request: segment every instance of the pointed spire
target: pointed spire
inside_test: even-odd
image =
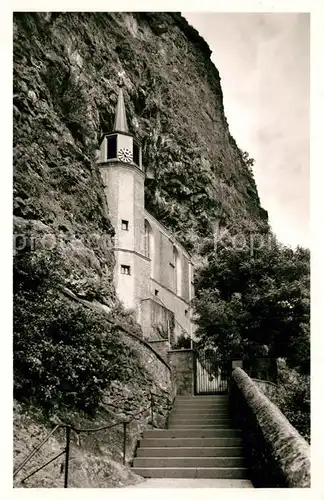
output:
[[[123,85],[122,74],[119,74],[119,89],[118,100],[115,114],[114,131],[124,132],[128,133],[128,129],[126,113],[123,92]]]

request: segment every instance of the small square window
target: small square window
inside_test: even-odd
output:
[[[122,220],[121,223],[121,229],[127,231],[129,230],[129,222],[126,220]]]
[[[131,273],[130,266],[125,265],[121,265],[121,274],[128,275],[132,274]]]

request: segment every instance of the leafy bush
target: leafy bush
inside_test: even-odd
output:
[[[289,421],[308,442],[310,442],[310,376],[298,373],[296,370],[289,369],[285,361],[283,360],[279,360],[278,367],[278,387],[277,394],[271,398],[284,414]]]
[[[250,248],[235,248],[230,239],[218,243],[217,253],[209,249],[208,262],[201,270],[196,280],[196,297],[194,301],[196,309],[198,328],[195,333],[200,339],[201,345],[217,347],[219,354],[225,358],[233,357],[242,359],[267,356],[277,358],[283,358],[279,372],[279,389],[274,401],[295,428],[308,440],[310,435],[310,337],[309,320],[310,292],[309,287],[310,277],[309,250],[298,247],[295,251],[287,248],[273,240],[270,244],[250,252]]]
[[[189,337],[184,334],[181,334],[176,340],[173,346],[172,345],[173,349],[182,349],[180,348],[186,349],[190,349],[191,345],[191,341]]]
[[[282,357],[287,359],[291,367],[296,368],[302,373],[309,373],[310,344],[309,323],[310,292],[309,287],[310,276],[309,251],[299,247],[294,251],[281,245],[274,238],[269,245],[254,249],[253,254],[247,244],[242,249],[229,240],[218,242],[217,249],[209,254],[207,264],[201,268],[196,280],[196,296],[194,303],[197,315],[198,328],[195,334],[207,343],[212,343],[222,350],[224,357],[255,355],[261,354],[258,350],[265,350],[270,357]]]
[[[68,407],[82,410],[90,413],[94,413],[100,402],[102,393],[112,380],[120,380],[129,377],[136,360],[129,349],[123,344],[114,328],[98,313],[86,309],[81,305],[72,303],[60,294],[59,257],[52,253],[33,253],[27,250],[16,255],[14,259],[14,394],[18,400],[37,403],[47,410]]]

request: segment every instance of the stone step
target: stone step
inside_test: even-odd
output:
[[[190,426],[195,427],[209,427],[211,426],[217,428],[235,428],[234,422],[230,419],[207,419],[203,420],[199,419],[178,419],[174,418],[176,419],[171,419],[168,423],[168,428],[176,426],[179,427],[183,426],[186,427]]]
[[[137,468],[146,467],[144,468],[177,467],[181,468],[194,467],[231,467],[235,468],[240,467],[244,467],[244,457],[195,457],[138,457],[134,459],[133,467]]]
[[[192,416],[190,415],[170,415],[169,418],[168,422],[184,422],[182,423],[189,422],[187,423],[196,422],[201,422],[201,424],[209,424],[213,422],[217,424],[225,422],[231,422],[233,419],[228,415],[215,415],[206,417],[202,416],[200,417],[197,415]]]
[[[167,422],[172,423],[182,424],[191,423],[205,425],[211,424],[216,423],[214,424],[231,423],[233,419],[222,417],[224,418],[216,417],[218,416],[210,417],[200,417],[194,416],[194,417],[186,415],[188,416],[184,417],[184,416],[170,415],[169,421]]]
[[[193,418],[213,418],[217,417],[228,418],[232,418],[228,409],[213,411],[187,411],[175,409],[172,409],[169,414],[169,418],[176,416],[176,417],[180,417],[184,418],[188,417]]]
[[[195,407],[200,408],[218,408],[229,407],[229,403],[225,402],[206,402],[202,403],[196,402],[181,402],[177,401],[179,402],[175,402],[173,406],[176,407],[191,408]]]
[[[207,402],[203,403],[195,402],[181,402],[177,401],[179,402],[174,402],[173,407],[180,407],[188,409],[193,408],[202,408],[206,409],[211,408],[227,408],[230,406],[229,403],[225,402],[221,402],[215,403],[217,402],[211,402],[207,403]]]
[[[143,447],[199,447],[242,447],[242,439],[239,437],[190,437],[179,437],[175,438],[171,437],[160,438],[153,437],[149,438],[145,438],[140,441],[140,446]]]
[[[187,409],[182,407],[174,407],[170,410],[170,414],[185,414],[189,415],[193,414],[202,415],[210,415],[225,414],[229,415],[231,413],[230,412],[229,408],[224,406],[225,407],[211,408],[201,408],[203,407],[191,408]]]
[[[193,416],[188,415],[186,416],[170,415],[168,421],[168,425],[171,423],[186,423],[190,424],[193,423],[197,423],[202,425],[215,424],[221,424],[223,423],[228,424],[234,420],[228,415],[201,417],[197,416]]]
[[[228,401],[229,397],[228,393],[223,392],[225,393],[220,393],[212,395],[203,394],[194,396],[177,396],[175,397],[175,401],[192,401],[211,402],[209,401],[216,402],[214,401],[219,402]]]
[[[179,438],[183,437],[192,438],[196,438],[229,437],[237,437],[241,436],[241,430],[237,429],[222,429],[218,428],[208,429],[199,428],[197,429],[164,429],[144,430],[144,438]]]
[[[229,398],[228,393],[220,393],[218,394],[211,395],[207,395],[185,396],[177,396],[175,397],[175,401],[188,401],[209,402],[218,402],[229,401]]]
[[[212,394],[204,393],[193,395],[176,395],[175,398],[177,400],[183,400],[181,399],[188,400],[212,400],[229,399],[229,394],[225,392],[217,392],[219,393]]]
[[[172,422],[182,423],[190,423],[209,424],[213,423],[217,424],[228,423],[232,421],[234,420],[228,415],[214,416],[203,417],[195,416],[193,416],[193,417],[189,415],[185,416],[181,415],[182,416],[174,415],[170,415],[169,417],[168,424]]]
[[[167,467],[157,468],[147,467],[149,468],[141,467],[132,468],[132,471],[141,476],[147,478],[211,478],[234,479],[246,479],[248,475],[247,469],[242,467],[235,468],[217,467]]]
[[[174,406],[175,407],[182,407],[187,408],[196,407],[200,408],[221,407],[228,407],[230,403],[223,401],[225,402],[216,402],[212,401],[208,402],[186,401],[175,401]]]
[[[184,408],[173,407],[170,412],[170,414],[188,414],[209,415],[226,414],[230,414],[230,412],[229,408],[225,407],[219,408],[192,408],[188,409]]]
[[[179,430],[184,429],[182,430],[192,429],[196,430],[197,429],[216,429],[231,430],[236,428],[233,424],[208,424],[204,425],[198,424],[169,424],[168,429],[174,430]]]
[[[204,446],[206,447],[185,447],[187,448],[179,447],[150,447],[145,448],[141,446],[137,450],[137,456],[142,457],[224,457],[222,456],[231,457],[243,457],[243,447],[238,446],[216,447]]]

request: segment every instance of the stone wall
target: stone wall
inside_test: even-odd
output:
[[[153,392],[161,392],[161,394],[170,395],[172,391],[171,386],[171,367],[163,357],[160,352],[147,342],[130,333],[123,333],[124,341],[136,350],[141,359],[143,366],[147,372],[146,377],[153,383],[151,388]]]
[[[173,390],[175,391],[175,395],[181,396],[190,395],[194,395],[195,391],[195,364],[194,351],[190,349],[183,349],[179,350],[173,350],[169,352],[169,363],[171,367],[172,379]]]
[[[151,294],[150,292],[151,297],[154,297],[154,300],[159,303],[164,307],[174,313],[174,334],[175,340],[184,331],[190,334],[192,327],[192,323],[190,319],[190,304],[177,295],[171,290],[163,286],[155,279],[151,279]],[[157,290],[158,295],[155,294]]]
[[[310,448],[308,444],[280,411],[266,396],[252,379],[240,368],[236,368],[233,372],[230,387],[230,398],[231,412],[238,426],[242,428],[245,452],[251,473],[251,478],[255,487],[310,487]]]
[[[168,353],[170,349],[170,344],[168,340],[154,340],[149,342],[155,350],[157,350],[166,361],[168,361]]]

